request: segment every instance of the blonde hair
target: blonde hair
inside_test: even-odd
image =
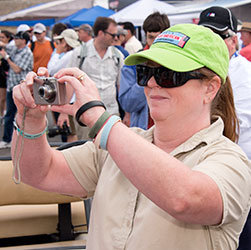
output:
[[[212,103],[211,110],[211,123],[215,116],[220,116],[222,119],[224,123],[224,129],[223,134],[227,137],[234,142],[238,141],[239,128],[239,124],[235,109],[233,94],[233,92],[231,84],[229,77],[227,77],[226,81],[224,84],[222,83],[220,88]],[[198,71],[204,75],[209,79],[211,79],[215,76],[217,75],[217,74],[205,67],[198,70]]]

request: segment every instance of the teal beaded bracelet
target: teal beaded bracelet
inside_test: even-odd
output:
[[[14,120],[13,124],[16,131],[17,129],[17,133],[24,137],[24,138],[29,139],[35,139],[40,137],[47,132],[48,128],[48,120],[46,120],[46,125],[45,129],[41,132],[36,134],[29,134],[20,129],[17,124],[15,120]]]

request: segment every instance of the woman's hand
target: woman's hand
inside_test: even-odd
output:
[[[62,69],[57,73],[53,76],[58,79],[59,83],[66,82],[73,88],[76,96],[76,100],[72,105],[68,104],[60,106],[51,106],[53,111],[66,113],[74,116],[79,108],[86,103],[95,100],[100,100],[100,96],[95,84],[84,72],[77,68],[66,68]],[[84,112],[81,117],[81,121],[85,124],[91,128],[104,111],[104,108],[100,107],[94,107]]]

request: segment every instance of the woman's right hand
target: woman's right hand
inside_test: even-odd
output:
[[[61,112],[69,114],[75,116],[78,109],[83,105],[91,101],[100,100],[100,96],[97,88],[95,83],[82,71],[75,67],[73,68],[66,68],[62,69],[54,75],[60,82],[65,82],[74,89],[75,94],[76,98],[74,103],[72,105],[68,104],[60,106],[56,105],[52,106],[52,110],[61,113]],[[88,126],[92,127],[105,110],[103,107],[93,107],[85,112],[81,116],[82,120],[81,121]]]
[[[26,76],[25,80],[21,81],[18,85],[13,88],[13,97],[15,104],[17,108],[17,115],[23,116],[24,112],[24,108],[27,107],[28,109],[26,115],[27,118],[33,118],[37,119],[44,118],[46,114],[46,112],[50,109],[49,106],[43,105],[36,105],[33,96],[33,87],[34,79],[37,75],[33,72],[29,72]],[[41,76],[48,76],[48,72],[46,68],[39,68],[38,74]]]

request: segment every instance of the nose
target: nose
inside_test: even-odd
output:
[[[148,87],[152,88],[156,87],[160,87],[157,83],[153,75],[148,81],[147,84]]]

